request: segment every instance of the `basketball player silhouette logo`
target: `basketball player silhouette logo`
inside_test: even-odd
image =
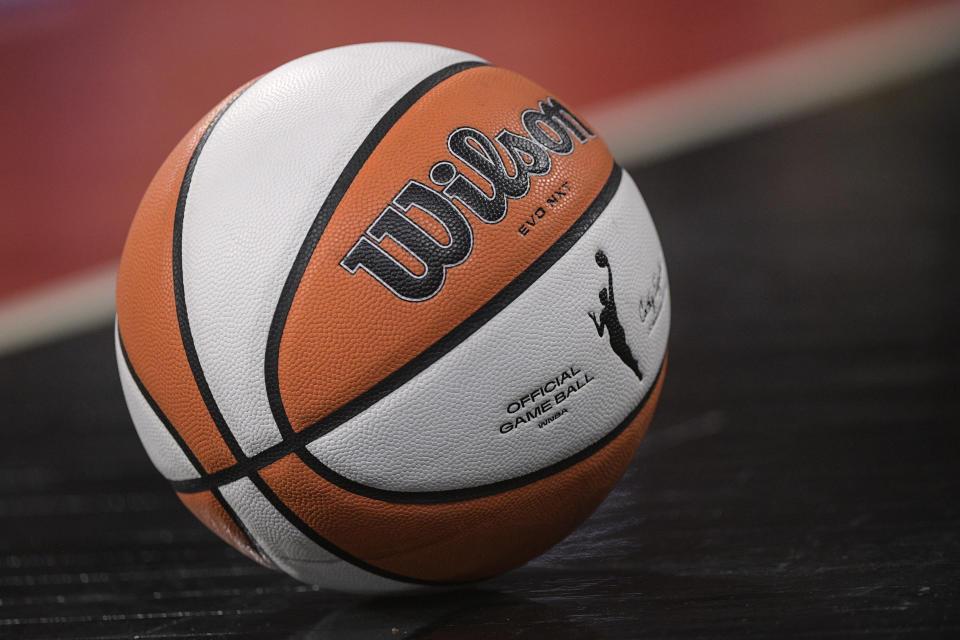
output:
[[[608,286],[599,291],[599,300],[603,307],[598,316],[592,311],[587,312],[596,327],[599,336],[603,337],[605,328],[608,332],[610,346],[619,358],[642,380],[643,376],[635,359],[627,343],[624,329],[617,315],[613,284],[612,270],[607,256],[602,250],[597,250],[595,257],[596,263],[602,268],[606,268],[608,273]]]

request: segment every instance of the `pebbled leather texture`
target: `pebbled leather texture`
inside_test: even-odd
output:
[[[227,511],[212,491],[204,491],[188,494],[178,494],[179,498],[190,511],[218,536],[248,557],[265,566],[272,568],[276,568],[274,564],[255,549],[251,540]]]
[[[649,291],[651,278],[663,260],[654,226],[633,180],[625,173],[619,190],[605,210],[572,249],[498,315],[401,388],[306,447],[329,468],[359,483],[393,491],[434,491],[466,488],[522,476],[567,458],[602,438],[632,410],[651,387],[665,352],[670,319],[669,296],[664,297],[657,322],[640,320],[641,300]],[[608,286],[608,272],[595,263],[596,249],[603,249],[611,264],[619,320],[626,329],[627,342],[645,375],[642,382],[609,346],[609,335],[599,336],[588,314],[599,310],[598,292]],[[512,413],[509,405],[573,368],[579,373]],[[538,415],[503,434],[499,429],[532,411]],[[559,394],[580,383],[585,385],[557,403]],[[568,410],[544,427],[539,424],[562,409]],[[551,408],[538,413],[546,401]]]
[[[187,165],[204,132],[216,116],[242,89],[238,89],[210,111],[180,141],[157,172],[141,201],[125,243],[117,278],[117,326],[135,374],[143,383],[147,391],[208,473],[234,464],[236,460],[225,443],[205,406],[192,374],[183,346],[174,298],[172,253],[174,222],[178,197]]]
[[[146,192],[128,235],[118,278],[117,355],[129,411],[151,460],[169,480],[198,482],[177,495],[208,527],[247,555],[312,584],[351,591],[374,592],[480,579],[521,564],[561,539],[595,508],[620,477],[649,423],[659,395],[670,323],[669,285],[657,234],[636,184],[614,164],[606,146],[571,109],[559,138],[546,138],[524,124],[560,99],[520,75],[485,65],[469,54],[426,45],[379,43],[322,51],[281,66],[228,97],[193,128],[168,157]],[[445,181],[431,182],[431,167],[443,160],[492,197],[500,187],[453,152],[450,133],[466,126],[493,140],[498,134],[540,139],[544,150],[516,158],[537,170],[525,191],[511,194],[503,220],[483,220],[460,201],[471,244],[464,258],[445,269],[441,287],[421,302],[405,299],[364,269],[349,270],[340,263],[379,217],[412,181],[439,192]],[[439,245],[454,245],[453,227],[419,204],[404,213]],[[390,235],[375,240],[397,263],[414,272],[424,267]],[[209,474],[226,469],[243,471],[207,484]],[[505,171],[523,178],[508,158]]]
[[[305,235],[337,177],[373,126],[404,94],[425,77],[446,66],[476,58],[447,49],[394,43],[371,47],[344,47],[306,56],[282,66],[260,78],[225,112],[208,138],[195,167],[183,216],[183,262],[185,299],[198,356],[215,399],[229,427],[247,455],[253,455],[281,439],[266,397],[263,362],[270,325],[282,287]]]
[[[343,489],[310,472],[300,459],[291,454],[263,470],[262,475],[279,499],[290,505],[297,517],[324,538],[350,554],[381,569],[415,579],[443,582],[460,582],[484,579],[523,564],[565,537],[593,511],[616,484],[629,463],[652,418],[663,381],[662,375],[646,406],[617,438],[589,457],[560,472],[521,487],[477,499],[438,504],[396,504],[360,496]]]
[[[411,584],[391,579],[369,572],[334,554],[306,536],[268,501],[260,490],[248,479],[241,479],[223,487],[222,491],[225,498],[244,523],[275,566],[301,581],[329,588],[359,593],[376,593],[405,591],[411,588]]]
[[[138,387],[129,368],[124,360],[119,343],[118,334],[115,329],[115,348],[122,391],[134,425],[148,455],[153,463],[165,478],[179,480],[199,477],[199,472],[186,454],[184,450],[161,420]]]
[[[396,296],[365,272],[350,273],[339,265],[341,259],[409,179],[430,185],[429,171],[435,162],[454,159],[447,147],[449,132],[466,125],[494,136],[503,129],[524,132],[521,115],[549,96],[549,91],[515,73],[497,68],[477,67],[451,77],[415,103],[391,129],[354,179],[323,233],[299,285],[285,325],[279,353],[279,390],[293,429],[303,429],[377,383],[442,337],[499,291],[549,248],[592,202],[608,178],[614,161],[601,139],[577,145],[569,155],[553,155],[550,174],[532,178],[527,195],[510,203],[506,220],[489,225],[470,215],[474,248],[464,263],[448,269],[442,290],[432,298],[415,304]],[[570,190],[526,237],[517,233],[521,221],[531,215],[566,181]],[[472,178],[489,188],[480,177]]]

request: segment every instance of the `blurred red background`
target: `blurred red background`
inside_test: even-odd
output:
[[[663,3],[555,1],[548,3],[492,0],[482,3],[430,2],[406,3],[355,0],[349,3],[224,1],[131,2],[116,0],[91,2],[7,2],[0,5],[0,72],[4,89],[0,110],[0,128],[5,151],[0,158],[0,188],[3,194],[3,214],[0,218],[0,301],[78,271],[112,263],[119,255],[127,227],[150,177],[180,136],[208,109],[236,86],[290,59],[317,50],[361,41],[398,40],[429,42],[469,51],[529,76],[583,110],[625,94],[661,86],[918,4],[917,0],[790,2],[689,0]]]

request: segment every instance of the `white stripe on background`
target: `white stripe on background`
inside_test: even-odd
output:
[[[116,263],[101,268],[83,272],[20,296],[0,302],[0,355],[76,333],[85,329],[107,325],[113,319],[115,312],[115,301]]]
[[[960,52],[960,1],[897,14],[884,19],[686,80],[655,91],[648,90],[593,106],[586,113],[623,167],[656,160],[741,132],[800,115],[936,68],[955,60]]]
[[[618,161],[625,166],[657,160],[739,133],[804,114],[942,66],[960,57],[960,1],[898,13],[874,22],[684,80],[657,90],[646,90],[584,109],[588,118],[607,141]],[[13,299],[0,302],[0,355],[107,323],[114,317],[115,263],[67,279]]]

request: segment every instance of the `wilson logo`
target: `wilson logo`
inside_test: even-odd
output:
[[[529,192],[532,176],[548,175],[552,167],[552,155],[570,155],[578,143],[583,145],[597,136],[558,101],[549,97],[538,103],[538,109],[528,109],[522,113],[523,135],[503,129],[491,140],[486,134],[469,127],[461,127],[448,134],[447,147],[451,154],[478,174],[486,184],[482,186],[461,173],[453,162],[442,160],[435,163],[428,174],[439,190],[413,179],[407,182],[342,259],[340,265],[353,275],[362,268],[399,298],[411,301],[424,301],[436,295],[443,287],[448,269],[467,261],[473,249],[473,229],[461,207],[485,224],[497,224],[506,217],[509,200],[522,198]],[[434,218],[445,230],[449,241],[441,242],[406,215],[413,206]],[[379,245],[388,236],[420,264],[422,272],[414,273]]]

